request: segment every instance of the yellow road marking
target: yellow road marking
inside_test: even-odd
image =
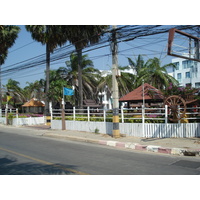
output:
[[[7,149],[0,147],[0,150],[2,150],[16,155],[26,158],[33,160],[37,162],[42,163],[44,164],[53,166],[53,167],[61,169],[65,171],[69,171],[75,173],[75,174],[84,175],[88,175],[90,174],[86,174],[86,173],[75,170],[61,166],[61,165],[56,164],[46,161],[35,158],[27,155],[23,154]]]

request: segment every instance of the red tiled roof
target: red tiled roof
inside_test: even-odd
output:
[[[156,88],[152,86],[147,83],[145,83],[144,86],[144,98],[145,100],[158,99],[163,99],[162,96],[161,90],[160,92],[157,88]],[[120,98],[119,101],[132,101],[143,100],[143,85],[140,86],[131,92]],[[148,96],[148,91],[152,91],[151,90],[155,92],[154,97],[153,99],[149,94]]]

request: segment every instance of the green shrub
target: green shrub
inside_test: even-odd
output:
[[[97,127],[95,130],[95,134],[99,134],[99,129]]]
[[[13,113],[8,113],[8,119],[12,119],[16,116],[14,116]]]

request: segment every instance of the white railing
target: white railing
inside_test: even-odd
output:
[[[40,117],[26,117],[20,118],[19,114],[18,113],[18,109],[0,109],[0,123],[2,124],[18,126],[23,125],[30,125],[43,124],[45,123],[45,119],[44,116]]]
[[[147,108],[141,107],[143,108],[128,109],[121,107],[121,109],[119,109],[119,118],[121,123],[163,123],[167,124],[172,122],[168,120],[169,111],[168,110],[167,104],[164,108]],[[67,120],[80,121],[93,121],[112,122],[112,109],[92,109],[89,107],[85,109],[78,109],[74,107],[72,108],[74,109],[65,109],[65,119]],[[185,117],[178,121],[178,123],[187,123],[200,122],[200,107],[191,107],[193,108],[188,108],[187,107]],[[51,114],[52,121],[53,120],[59,120],[61,119],[62,109],[52,109]],[[180,107],[179,112],[180,114],[182,110]]]
[[[6,115],[10,113],[11,114],[14,116],[17,116],[18,112],[18,109],[0,109],[0,117],[6,117]]]
[[[174,137],[178,138],[187,137],[189,138],[194,137],[200,137],[200,108],[187,108],[186,116],[177,123],[173,123],[168,120],[168,109],[166,105],[165,108],[147,108],[129,109],[125,109],[122,107],[119,111],[119,116],[120,120],[119,127],[120,133],[129,136],[141,137],[150,138],[159,138]],[[112,134],[113,125],[112,120],[112,110],[105,110],[101,109],[97,110],[87,108],[82,110],[73,108],[73,109],[65,110],[65,124],[67,130],[73,130],[91,132],[95,132],[98,128],[99,133],[108,134]],[[52,110],[52,114],[51,129],[62,129],[61,114],[61,110],[56,110]]]
[[[162,123],[143,123],[145,124],[139,123],[119,123],[119,126],[120,134],[124,134],[128,136],[140,137],[149,138],[171,138],[169,137],[176,138],[189,138],[200,137],[200,123],[174,123],[168,124]],[[113,126],[112,122],[97,122],[79,121],[75,121],[65,120],[66,130],[81,131],[83,131],[95,133],[95,130],[99,129],[99,133],[112,135],[113,127]],[[61,120],[52,120],[51,123],[51,129],[60,130],[62,129],[62,124]]]
[[[74,107],[72,108],[74,109],[65,109],[65,118],[66,120],[81,121],[104,121],[108,120],[112,121],[112,110],[110,109],[104,110],[106,109],[93,109],[89,107],[88,107],[85,109],[78,109]],[[60,120],[61,118],[62,113],[62,109],[52,109],[51,112],[52,121],[54,119]]]

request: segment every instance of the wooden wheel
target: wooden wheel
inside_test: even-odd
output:
[[[176,122],[181,119],[185,117],[184,116],[186,112],[186,103],[184,99],[179,96],[175,95],[171,95],[173,96],[169,96],[164,102],[164,105],[168,105],[168,109],[169,115],[168,119],[171,121]],[[179,108],[182,108],[180,112],[179,109]]]

